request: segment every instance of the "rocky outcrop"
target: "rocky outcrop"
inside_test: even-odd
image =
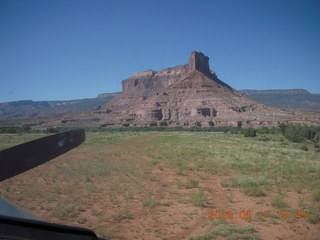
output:
[[[159,91],[169,86],[179,79],[188,72],[188,64],[184,65],[168,68],[158,72],[151,70],[144,71],[136,74],[127,79],[122,81],[122,93],[116,98],[109,103],[104,109],[110,109],[115,110],[120,108],[129,106],[140,102],[147,99],[155,94]]]
[[[207,126],[237,126],[241,127],[254,126],[275,126],[282,122],[290,122],[314,125],[320,125],[320,114],[316,112],[310,112],[282,109],[265,105],[250,98],[243,93],[237,91],[219,79],[215,73],[209,67],[209,58],[200,52],[193,52],[187,64],[165,69],[160,71],[148,70],[134,75],[122,81],[122,92],[112,100],[90,112],[52,117],[48,119],[39,119],[38,123],[39,127],[52,126],[91,126],[114,127],[145,126],[183,126],[187,127],[196,126],[200,127]],[[36,124],[34,120],[29,124]]]
[[[203,74],[211,76],[211,72],[209,68],[209,58],[202,53],[200,52],[192,52],[192,53],[189,60],[189,72],[196,71],[202,72]]]
[[[306,117],[306,113],[300,113],[271,107],[257,102],[232,88],[222,81],[218,79],[217,75],[209,69],[209,58],[202,53],[193,51],[188,64],[165,69],[161,71],[148,70],[144,72],[138,73],[127,79],[122,81],[122,85],[123,89],[122,93],[110,102],[92,113],[90,117],[94,116],[100,119],[98,122],[101,126],[225,126],[229,125],[240,126],[276,125],[280,122],[295,121],[295,122],[314,123],[320,119],[319,116]]]

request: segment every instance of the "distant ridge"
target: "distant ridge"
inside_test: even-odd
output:
[[[26,100],[16,101],[10,102],[0,103],[0,120],[6,120],[25,119],[51,116],[59,114],[64,114],[84,112],[93,110],[106,103],[113,99],[119,93],[112,93],[108,94],[99,94],[97,98],[79,99],[75,100],[47,101],[38,101]]]
[[[122,92],[116,92],[114,93],[102,93],[98,94],[97,98],[101,98],[112,97],[112,98],[117,96]]]
[[[305,110],[320,111],[320,94],[312,94],[306,90],[302,89],[269,90],[250,90],[246,89],[244,90],[240,90],[240,92],[253,99],[264,104],[276,107],[291,109],[298,109]]]
[[[299,94],[311,94],[311,93],[304,89],[274,89],[262,90],[248,89],[239,90],[239,91],[247,95],[258,94],[283,94],[288,95]]]

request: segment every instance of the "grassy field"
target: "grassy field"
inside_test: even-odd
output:
[[[100,236],[112,239],[282,239],[318,239],[320,228],[320,153],[315,143],[293,143],[288,141],[280,134],[266,134],[247,139],[243,135],[205,132],[97,132],[87,134],[87,141],[77,148],[41,166],[13,178],[0,183],[0,191],[2,196],[14,202],[38,216],[48,221],[91,228]],[[0,150],[27,141],[46,135],[40,134],[0,134]]]

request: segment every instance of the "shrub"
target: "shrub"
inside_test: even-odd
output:
[[[74,205],[71,205],[57,204],[55,208],[53,210],[53,216],[58,218],[64,220],[72,218],[77,217],[79,213],[79,208]]]
[[[282,123],[281,123],[277,126],[279,127],[279,131],[283,134],[285,134],[286,129],[287,125],[288,124]]]
[[[258,129],[257,128],[257,133],[262,134],[269,134],[271,131],[269,128],[264,126],[265,127],[262,127]]]
[[[254,178],[233,178],[226,180],[222,181],[221,184],[224,187],[240,187],[241,189],[246,195],[251,196],[258,197],[265,196],[265,194],[263,190],[263,186],[265,186],[273,184],[273,181],[270,180],[263,177],[258,177]]]
[[[190,239],[195,240],[200,240],[221,239],[239,239],[256,240],[260,239],[259,235],[255,233],[257,232],[255,228],[254,227],[250,225],[242,227],[239,227],[235,225],[231,224],[220,224],[214,228],[210,230],[206,233],[200,236],[193,237]]]
[[[188,183],[186,184],[186,188],[194,188],[198,187],[199,183],[199,181],[195,179],[188,179]]]
[[[266,195],[263,190],[261,186],[249,186],[251,187],[246,187],[242,188],[242,190],[246,195],[256,197],[261,197]]]
[[[17,133],[18,132],[18,128],[16,127],[1,127],[0,129],[0,133]]]
[[[47,132],[50,133],[58,133],[59,131],[59,129],[55,127],[49,127],[51,128],[47,128]]]
[[[258,139],[260,141],[266,142],[271,140],[271,138],[267,136],[259,136]]]
[[[149,200],[145,200],[143,203],[143,206],[151,208],[153,208],[157,206],[169,206],[173,203],[167,202],[162,202],[158,200],[148,199]]]
[[[234,199],[234,193],[232,192],[228,192],[227,197],[229,202],[232,203]]]
[[[76,221],[81,224],[85,224],[87,222],[87,218],[84,216],[80,215],[80,216],[76,218]]]
[[[116,215],[114,217],[113,215],[113,220],[118,222],[124,219],[132,219],[132,215],[128,210],[124,210],[122,211]]]
[[[196,206],[204,207],[205,206],[207,202],[207,198],[204,192],[204,190],[198,189],[200,190],[196,193],[191,193],[190,198],[191,198],[191,202]]]
[[[309,140],[313,139],[315,137],[316,133],[313,128],[306,126],[298,124],[287,124],[285,128],[284,136],[290,141],[295,142],[302,142],[306,140],[306,139]]]
[[[315,201],[320,202],[320,189],[317,189],[313,191],[313,197]]]
[[[288,207],[288,205],[284,200],[282,195],[278,194],[276,196],[275,194],[272,198],[272,203],[271,201],[272,206],[279,208],[284,208]]]
[[[308,216],[307,218],[309,222],[313,224],[317,224],[320,223],[320,221],[319,206],[314,204],[312,205],[308,208]]]
[[[308,146],[306,145],[302,145],[300,148],[301,150],[308,151]]]
[[[244,136],[247,137],[255,137],[256,135],[256,130],[252,128],[246,128],[248,129],[244,129]]]

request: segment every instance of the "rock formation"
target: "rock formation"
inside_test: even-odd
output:
[[[100,119],[96,122],[101,126],[228,126],[226,125],[239,126],[276,125],[280,122],[285,122],[292,121],[306,123],[311,123],[319,121],[319,116],[307,116],[303,113],[285,110],[264,105],[253,100],[232,88],[225,83],[218,79],[217,75],[209,69],[209,58],[202,53],[193,51],[188,64],[165,69],[161,71],[148,70],[144,72],[138,73],[127,79],[122,81],[122,93],[105,105],[94,111],[88,116],[82,116],[83,121],[87,118],[91,118]]]
[[[45,118],[27,120],[23,123],[38,127],[59,126],[100,126],[104,127],[153,126],[184,126],[188,127],[197,126],[241,126],[245,127],[252,126],[275,126],[282,122],[292,122],[313,125],[320,125],[320,113],[283,109],[262,104],[237,91],[219,79],[215,73],[209,67],[209,58],[200,52],[193,52],[187,64],[164,69],[160,71],[149,70],[135,74],[122,82],[122,92],[113,94],[101,94],[96,100],[102,100],[109,97],[113,99],[89,112],[85,112]],[[21,125],[21,122],[14,122],[10,121],[1,125]]]

